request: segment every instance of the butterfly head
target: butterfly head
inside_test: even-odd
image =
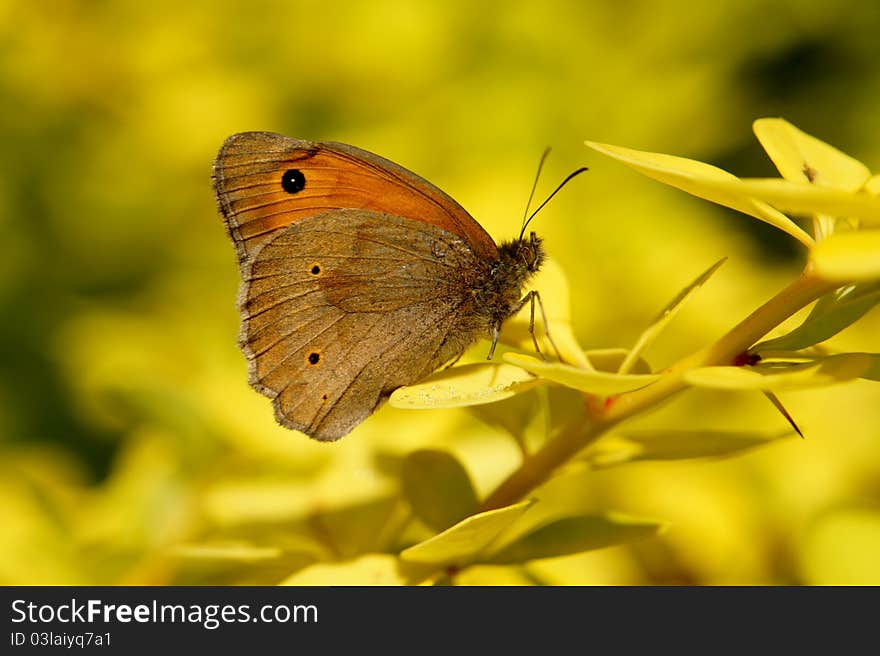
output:
[[[544,260],[545,256],[542,240],[533,231],[529,237],[502,243],[499,247],[499,263],[495,272],[495,276],[503,286],[510,288],[513,295],[518,295],[521,287],[531,276],[539,270]]]
[[[542,240],[537,236],[535,232],[531,232],[528,240],[521,239],[514,243],[516,251],[515,255],[517,260],[522,263],[530,274],[538,271],[544,259],[545,255]]]

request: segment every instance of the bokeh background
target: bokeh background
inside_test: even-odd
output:
[[[629,346],[661,307],[696,275],[725,254],[730,259],[647,355],[658,368],[716,338],[796,275],[804,256],[796,242],[761,223],[649,181],[582,146],[586,139],[701,159],[746,177],[775,174],[750,131],[753,118],[778,115],[880,170],[880,5],[870,0],[817,1],[407,2],[394,0],[246,2],[14,1],[0,2],[0,220],[3,232],[0,266],[0,583],[59,584],[278,582],[314,560],[322,528],[309,524],[313,508],[332,506],[360,519],[393,491],[393,461],[420,446],[441,446],[461,456],[480,490],[486,492],[517,463],[511,438],[465,410],[407,411],[385,408],[340,443],[325,446],[274,425],[269,402],[247,387],[245,361],[236,347],[238,271],[209,186],[212,160],[226,135],[243,130],[272,130],[305,139],[345,141],[379,153],[423,175],[455,197],[499,240],[515,236],[540,152],[554,147],[537,195],[545,194],[570,170],[585,163],[592,168],[555,199],[534,224],[569,280],[575,331],[585,348]],[[535,562],[516,571],[475,571],[467,582],[770,584],[880,583],[880,387],[856,382],[781,398],[808,435],[725,461],[640,464],[563,476],[557,486],[599,511],[616,510],[670,521],[664,534],[632,545]],[[785,429],[784,421],[760,395],[692,392],[632,425]],[[876,351],[880,317],[876,310],[833,341],[850,350]],[[329,551],[340,560],[364,551],[353,536]]]

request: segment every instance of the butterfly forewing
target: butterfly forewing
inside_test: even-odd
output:
[[[334,209],[368,209],[406,217],[442,228],[461,237],[478,256],[490,260],[498,259],[496,244],[476,221],[448,195],[415,174],[379,156],[344,144],[308,142],[266,132],[248,132],[234,135],[226,140],[214,164],[214,182],[216,195],[229,232],[237,248],[240,263],[243,267],[260,246],[271,240],[280,229],[309,217]],[[296,184],[285,184],[285,176],[290,172]]]

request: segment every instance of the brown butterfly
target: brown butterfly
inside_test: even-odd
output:
[[[545,256],[539,237],[523,238],[527,220],[518,239],[497,246],[489,235],[456,201],[424,179],[384,158],[345,144],[308,142],[266,132],[245,132],[228,137],[213,164],[213,183],[220,210],[237,251],[242,279],[239,300],[242,322],[239,343],[249,363],[249,382],[256,390],[272,399],[278,423],[322,441],[338,440],[363,421],[397,388],[415,382],[458,357],[480,337],[492,336],[491,358],[502,323],[531,300],[533,318],[535,293],[522,295],[523,284],[539,269]]]

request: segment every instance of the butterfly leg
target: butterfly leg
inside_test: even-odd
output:
[[[487,360],[492,360],[494,353],[500,333],[500,324],[494,324],[492,332],[492,341],[491,346],[489,352],[487,356]]]
[[[550,333],[549,326],[543,304],[541,300],[539,292],[532,290],[527,294],[511,309],[510,316],[515,315],[526,303],[530,303],[530,315],[529,330],[533,343],[536,352],[542,359],[546,359],[539,346],[534,329],[535,319],[535,301],[537,300],[538,305],[544,325],[545,335],[550,343],[558,359],[562,360],[560,353]],[[500,324],[496,324],[493,328],[492,335],[492,344],[487,359],[491,361],[499,337],[500,329]]]
[[[545,335],[555,353],[558,360],[562,362],[562,357],[550,333],[549,325],[541,298],[538,291],[533,290],[528,294],[531,298],[530,319],[530,333],[532,337],[535,348],[539,355],[543,358],[543,355],[539,349],[534,330],[534,318],[535,300],[537,300],[541,315],[542,320],[544,324]]]
[[[538,292],[533,290],[524,296],[511,310],[509,316],[513,316],[517,314],[526,303],[530,303],[530,315],[529,330],[536,352],[542,359],[546,359],[543,354],[537,341],[534,329],[535,297],[538,297],[542,316],[544,316],[545,332],[549,339],[549,334],[546,330],[547,323],[544,315],[543,306],[540,302],[540,298]],[[496,325],[493,330],[493,342],[488,359],[491,359],[498,337],[500,326]]]
[[[520,301],[520,308],[527,300],[530,305],[529,331],[536,352],[542,360],[547,360],[541,350],[537,340],[534,328],[535,318],[535,299],[538,294],[536,291],[531,291]],[[543,314],[543,306],[541,306],[542,316]],[[546,327],[546,319],[545,321],[545,329]]]
[[[501,322],[497,322],[493,327],[492,332],[492,343],[486,360],[491,360],[493,356],[500,334]],[[529,300],[534,298],[531,296],[537,292],[532,291],[528,294],[518,301],[516,305],[509,311],[508,318],[516,315]],[[530,324],[530,329],[535,347],[540,356],[541,353],[534,335],[533,325],[534,323],[534,300],[532,300],[532,316]]]

